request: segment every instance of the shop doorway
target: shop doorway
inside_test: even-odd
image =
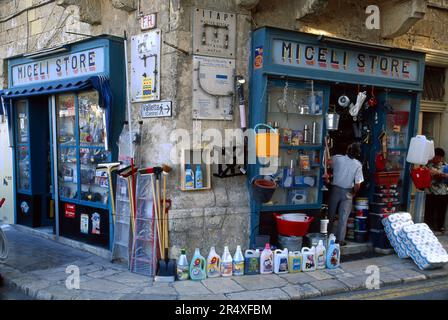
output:
[[[16,201],[17,223],[34,228],[39,228],[49,233],[53,233],[55,225],[54,214],[54,204],[52,193],[51,156],[50,123],[50,116],[49,105],[47,96],[35,96],[27,99],[15,101],[16,137],[16,168],[17,174]]]

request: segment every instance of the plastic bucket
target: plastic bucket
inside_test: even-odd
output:
[[[355,229],[354,234],[354,241],[359,243],[363,243],[367,242],[368,238],[368,231],[356,231]]]
[[[280,236],[279,234],[278,239],[279,243],[282,248],[283,249],[287,248],[290,251],[299,251],[302,249],[303,241],[303,237],[296,237],[294,236],[290,237]]]
[[[282,219],[286,221],[302,222],[306,221],[307,218],[306,214],[296,213],[292,213],[290,214],[282,214]]]
[[[306,220],[302,222],[298,221],[288,221],[283,219],[281,214],[274,213],[274,215],[276,222],[278,234],[285,236],[292,236],[301,237],[305,236],[308,232],[309,226],[315,218],[306,216]]]
[[[367,231],[367,217],[356,217],[355,220],[355,231]]]
[[[337,130],[339,129],[339,125],[340,115],[336,113],[328,113],[326,116],[326,122],[327,130]]]
[[[308,245],[310,248],[314,246],[315,247],[317,246],[320,240],[322,240],[325,247],[327,246],[327,235],[326,235],[319,233],[311,233],[306,236]]]
[[[367,198],[356,198],[355,201],[355,206],[363,207],[367,207],[368,209],[369,203],[369,199]]]
[[[270,201],[277,187],[277,186],[274,180],[258,179],[254,178],[251,184],[251,193],[252,197],[256,202],[261,203],[266,203]]]

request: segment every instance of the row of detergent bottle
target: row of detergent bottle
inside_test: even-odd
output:
[[[335,243],[335,239],[332,234],[329,239],[328,252],[320,240],[318,247],[307,248],[303,248],[302,251],[288,252],[288,249],[272,251],[270,245],[266,244],[265,248],[260,254],[260,250],[246,250],[244,257],[239,245],[233,258],[229,251],[228,247],[224,247],[224,252],[222,258],[217,254],[214,247],[211,248],[208,258],[206,259],[202,256],[199,249],[197,248],[190,264],[188,262],[184,248],[178,260],[177,270],[178,280],[203,280],[206,278],[238,276],[245,275],[265,274],[276,273],[275,274],[304,272],[327,268],[331,269],[338,268],[340,263],[340,250],[339,245]]]

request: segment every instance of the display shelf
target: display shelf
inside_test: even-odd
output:
[[[181,153],[180,176],[180,189],[185,192],[191,192],[209,190],[211,189],[211,175],[212,177],[211,168],[211,149],[205,148],[199,148],[195,149],[182,149]],[[190,165],[194,175],[196,176],[196,166],[200,165],[202,173],[203,187],[201,188],[197,188],[187,189],[186,184],[185,177],[187,165]],[[207,161],[204,161],[204,156],[205,156]]]

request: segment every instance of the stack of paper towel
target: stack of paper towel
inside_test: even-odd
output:
[[[437,268],[442,266],[448,262],[448,254],[436,237],[426,224],[414,224],[411,215],[407,213],[400,212],[389,216],[382,221],[387,235],[391,244],[400,258],[406,258],[411,257],[416,264],[421,270]]]

